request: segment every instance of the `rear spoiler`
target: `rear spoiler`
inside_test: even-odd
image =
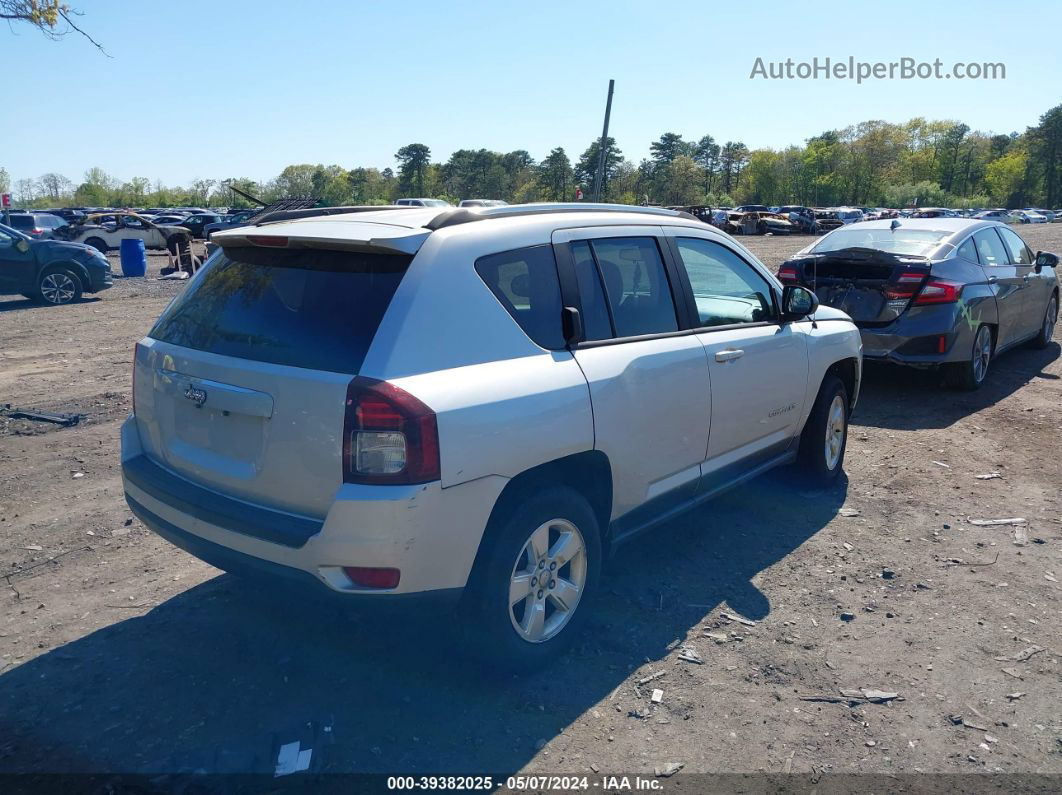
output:
[[[211,241],[226,249],[252,246],[280,249],[316,249],[411,255],[415,254],[431,234],[430,230],[419,227],[414,228],[375,223],[355,223],[347,224],[302,222],[296,225],[279,224],[264,228],[242,227],[212,234]],[[342,232],[342,237],[337,236],[337,232]]]

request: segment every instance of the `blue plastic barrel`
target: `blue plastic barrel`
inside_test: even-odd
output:
[[[127,277],[145,277],[147,263],[145,245],[142,239],[121,239],[120,248],[120,255],[122,274]]]

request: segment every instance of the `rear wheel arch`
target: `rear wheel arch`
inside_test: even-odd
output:
[[[489,517],[470,575],[470,583],[482,569],[485,561],[490,555],[496,535],[507,519],[522,501],[534,494],[558,485],[571,489],[586,499],[597,518],[602,537],[602,544],[607,547],[608,530],[612,504],[612,473],[609,459],[601,450],[589,450],[541,464],[520,473],[508,482],[497,499]]]

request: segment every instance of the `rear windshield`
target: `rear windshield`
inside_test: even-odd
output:
[[[410,261],[410,256],[311,250],[280,251],[250,247],[222,250],[208,261],[182,294],[168,307],[149,334],[152,338],[179,346],[232,357],[319,370],[357,374],[379,324]]]
[[[10,223],[13,228],[21,230],[33,229],[36,221],[32,215],[10,214]]]
[[[915,229],[905,228],[901,225],[895,229],[881,228],[843,228],[833,232],[824,238],[812,249],[812,253],[819,254],[851,248],[865,248],[899,254],[915,256],[929,256],[951,232],[939,230]]]

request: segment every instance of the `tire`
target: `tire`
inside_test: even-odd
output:
[[[580,635],[588,612],[587,599],[595,592],[600,575],[602,550],[598,521],[589,503],[578,493],[566,487],[549,487],[521,499],[500,521],[487,554],[477,566],[465,611],[472,649],[495,670],[524,672],[534,670],[554,661]],[[557,555],[575,553],[564,562],[556,560]],[[517,600],[517,593],[526,590],[526,595]],[[561,609],[567,601],[570,610]]]
[[[846,387],[837,376],[828,375],[824,379],[800,439],[798,454],[798,461],[803,477],[814,485],[828,485],[835,481],[843,470],[843,462],[846,449],[849,421],[850,401]]]
[[[83,241],[84,244],[95,248],[105,255],[107,254],[108,248],[107,244],[101,238],[95,237],[91,237]]]
[[[946,383],[950,388],[966,391],[975,391],[983,384],[987,376],[994,350],[991,329],[988,325],[981,325],[976,332],[969,360],[946,365],[944,374]]]
[[[1044,349],[1051,343],[1058,312],[1058,293],[1053,293],[1049,300],[1039,334],[1031,342],[1032,347],[1039,349]]]
[[[34,298],[42,303],[51,306],[56,306],[74,303],[82,297],[83,288],[80,280],[74,272],[66,268],[56,267],[49,267],[43,271],[38,279],[37,292]]]

